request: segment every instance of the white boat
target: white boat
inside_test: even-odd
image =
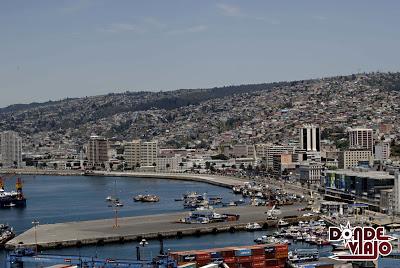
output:
[[[110,202],[114,200],[113,199],[111,196],[107,196],[106,199],[106,201]]]
[[[122,207],[123,205],[123,204],[119,202],[115,202],[115,206],[118,207]]]
[[[247,229],[245,230],[252,231],[261,230],[262,228],[262,226],[256,222],[252,222],[254,223],[248,223],[245,228]]]
[[[289,226],[289,223],[285,221],[282,219],[279,220],[277,225],[279,226],[277,227],[284,227]]]

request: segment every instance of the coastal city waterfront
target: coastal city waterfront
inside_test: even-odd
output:
[[[322,1],[204,0],[200,1],[164,0],[141,1],[47,0],[24,1],[2,0],[0,4],[0,37],[0,101],[0,268],[400,268],[400,66],[399,1]]]

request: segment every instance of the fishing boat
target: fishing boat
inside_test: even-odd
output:
[[[248,223],[245,228],[248,231],[252,231],[261,230],[262,228],[262,226],[256,222],[252,222],[254,223]]]

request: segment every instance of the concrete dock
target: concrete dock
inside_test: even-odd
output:
[[[250,222],[256,222],[270,226],[276,225],[276,221],[267,221],[265,212],[269,209],[266,207],[242,206],[244,207],[231,207],[216,209],[216,213],[223,213],[240,214],[240,220],[233,222],[226,222],[206,224],[191,224],[177,223],[178,219],[188,216],[189,212],[130,217],[126,217],[118,219],[119,228],[114,228],[115,220],[110,219],[39,225],[36,230],[36,234],[37,244],[42,248],[58,248],[94,244],[114,243],[137,240],[142,238],[151,239],[192,235],[201,235],[201,234],[233,231],[244,229],[245,225]],[[13,249],[20,245],[31,247],[35,247],[35,232],[33,227],[5,244],[7,249]],[[282,214],[278,217],[289,217],[287,221],[292,222],[303,220],[308,220],[311,218],[295,217],[289,216],[297,216],[304,213],[298,211],[299,205],[282,206]]]

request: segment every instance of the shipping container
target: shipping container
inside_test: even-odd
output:
[[[252,253],[251,249],[246,248],[243,248],[239,249],[235,249],[235,255],[236,257],[247,256],[251,256],[252,254]]]
[[[276,244],[275,247],[275,251],[278,252],[287,252],[288,250],[288,244]]]
[[[266,260],[265,259],[265,255],[264,254],[262,255],[253,255],[252,258],[253,262],[262,261]]]
[[[192,254],[182,254],[184,255],[179,255],[178,260],[178,262],[192,262],[196,260],[196,255]]]
[[[237,268],[252,268],[253,266],[252,262],[245,262],[243,263],[239,263],[237,264]]]
[[[211,257],[211,259],[221,259],[222,257],[222,256],[221,252],[215,251],[211,251],[213,252],[209,252]]]
[[[265,262],[263,261],[253,261],[253,267],[256,268],[256,267],[259,268],[264,268],[265,264]]]
[[[210,261],[211,259],[211,254],[207,252],[200,252],[196,254],[196,261],[201,261],[205,260]]]
[[[236,262],[239,263],[252,262],[252,256],[243,256],[239,257],[236,257]]]
[[[225,263],[230,263],[228,264],[232,263],[236,263],[236,258],[234,257],[224,257],[223,259]]]
[[[276,259],[266,259],[265,262],[266,266],[277,266],[279,265],[279,261]]]
[[[252,255],[264,255],[265,253],[264,245],[260,245],[262,246],[255,246],[251,247]]]
[[[235,251],[232,249],[226,249],[224,250],[223,251],[222,249],[221,254],[223,258],[228,257],[234,257],[235,255]]]

